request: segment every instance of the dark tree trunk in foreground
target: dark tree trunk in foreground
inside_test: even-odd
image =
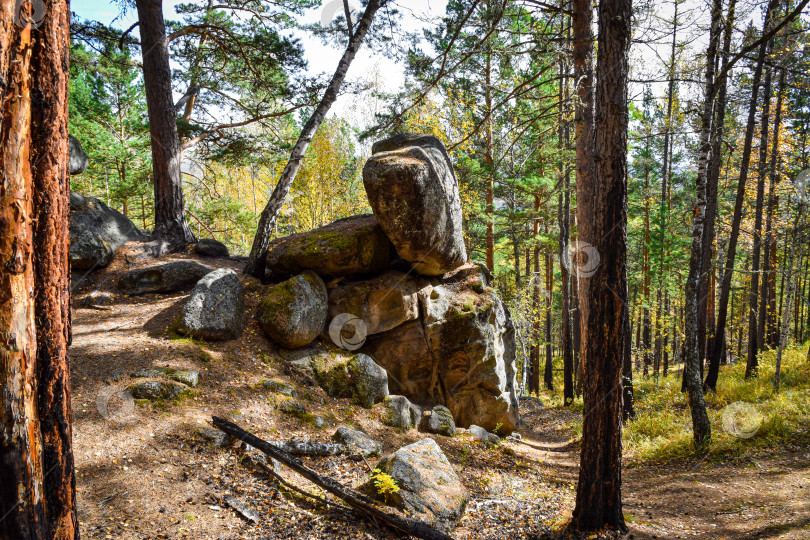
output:
[[[0,103],[0,169],[5,180],[0,186],[0,255],[5,262],[0,271],[0,324],[5,334],[0,357],[0,540],[78,539],[71,437],[70,390],[67,355],[69,330],[68,187],[68,73],[69,15],[67,3],[50,1],[45,4],[46,15],[38,29],[15,25],[14,2],[5,2],[0,9],[3,21],[0,25],[0,80],[4,81]]]
[[[728,311],[727,310],[742,215],[742,209],[745,197],[745,190],[749,169],[753,135],[756,122],[757,105],[759,89],[768,42],[763,40],[759,48],[757,60],[752,80],[752,89],[742,155],[734,210],[729,238],[728,250],[723,278],[721,285],[715,338],[709,362],[719,364],[724,344]],[[776,0],[771,0],[768,4],[764,18],[763,35],[769,30],[773,7],[777,4]]]
[[[264,279],[266,262],[265,256],[270,244],[272,232],[275,226],[277,217],[290,190],[308,147],[317,130],[337,97],[348,70],[367,33],[377,11],[385,0],[369,0],[361,19],[354,28],[353,34],[333,76],[320,102],[304,126],[292,151],[288,162],[261,215],[251,250],[244,272],[259,278]]]
[[[576,533],[610,530],[626,531],[621,500],[622,371],[627,350],[626,341],[630,339],[626,266],[627,200],[627,106],[628,56],[631,34],[632,9],[630,0],[602,0],[599,4],[599,27],[593,145],[589,154],[595,161],[595,174],[591,181],[578,185],[578,218],[580,246],[586,241],[600,258],[600,264],[593,275],[582,275],[580,280],[582,309],[584,380],[584,410],[582,447],[576,501],[569,530]],[[573,3],[575,43],[587,33],[581,26],[590,11],[590,3],[578,0]]]
[[[161,0],[136,0],[140,28],[144,80],[150,129],[155,199],[155,226],[152,237],[166,245],[171,250],[178,250],[197,240],[186,221],[181,172],[182,155],[176,123],[176,109],[173,101],[168,46]]]
[[[553,358],[551,340],[552,314],[553,284],[553,259],[550,251],[546,251],[545,266],[546,270],[545,283],[545,354],[544,382],[545,388],[549,390],[553,390]]]

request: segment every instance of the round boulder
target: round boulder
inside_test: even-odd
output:
[[[267,336],[283,347],[291,349],[302,347],[312,342],[323,329],[328,313],[326,286],[321,278],[312,271],[307,271],[281,283],[268,287],[262,294],[258,310],[259,325]]]

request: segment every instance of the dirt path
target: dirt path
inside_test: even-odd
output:
[[[73,309],[72,374],[75,448],[80,527],[83,538],[124,539],[183,538],[205,539],[270,538],[398,538],[361,518],[322,508],[304,499],[280,492],[266,477],[245,467],[237,447],[219,448],[199,434],[213,414],[226,417],[270,440],[303,437],[326,442],[338,424],[362,428],[383,443],[386,452],[427,436],[417,432],[398,433],[380,424],[379,407],[368,411],[326,396],[321,390],[298,381],[251,320],[251,298],[249,293],[245,335],[238,341],[204,345],[171,338],[166,330],[176,317],[186,294],[117,298],[106,310]],[[624,494],[626,518],[633,538],[810,539],[810,455],[810,449],[735,463],[626,468]],[[522,440],[491,446],[462,437],[435,437],[472,495],[466,514],[453,536],[460,539],[543,538],[570,518],[578,472],[578,448],[566,427],[577,413],[546,408],[528,399],[521,406],[527,427],[521,430]],[[120,419],[105,417],[98,407],[100,400],[114,410],[121,406],[120,390],[130,383],[129,372],[139,368],[165,366],[200,370],[202,382],[192,397],[172,405],[136,405]],[[326,418],[328,426],[321,430],[281,414],[260,381],[273,377],[299,385],[308,411]],[[325,458],[309,460],[311,466],[352,487],[364,482],[369,474],[364,463]],[[262,518],[256,525],[246,522],[223,504],[225,495],[234,495],[257,510]],[[315,488],[292,475],[294,482],[314,492]]]

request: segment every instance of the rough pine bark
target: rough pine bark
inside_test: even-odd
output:
[[[545,352],[544,383],[546,389],[553,390],[553,359],[551,338],[553,297],[553,258],[550,251],[546,251],[545,260],[546,275],[545,280]]]
[[[152,236],[171,250],[178,250],[197,241],[186,220],[181,175],[182,156],[176,122],[176,110],[172,96],[171,75],[168,46],[161,0],[136,0],[140,29],[144,81],[150,130],[155,198],[155,227]]]
[[[9,540],[78,539],[71,437],[70,393],[67,358],[69,328],[68,251],[68,146],[67,137],[69,14],[67,3],[52,0],[45,3],[45,17],[35,29],[13,10],[22,8],[18,2],[0,3],[0,127],[0,170],[5,181],[0,185],[0,256],[4,262],[0,271],[0,327],[3,333],[0,348],[0,538]]]
[[[377,11],[386,0],[369,0],[363,14],[353,30],[353,34],[333,76],[320,102],[303,128],[289,158],[288,162],[261,215],[244,273],[263,279],[265,271],[266,260],[265,256],[270,244],[272,232],[278,215],[290,190],[308,147],[317,130],[337,97],[348,70],[367,33]]]
[[[575,508],[569,528],[577,534],[602,530],[626,531],[621,503],[621,444],[623,404],[622,372],[627,352],[626,341],[630,339],[626,262],[627,206],[627,136],[628,118],[627,105],[628,57],[631,34],[632,5],[630,0],[602,0],[599,4],[595,105],[594,136],[590,156],[595,159],[594,176],[589,182],[578,185],[578,209],[579,239],[593,246],[600,257],[600,264],[595,273],[580,280],[580,293],[584,308],[582,315],[584,378],[584,410],[582,447]],[[575,43],[586,31],[580,26],[591,10],[590,2],[573,2]]]

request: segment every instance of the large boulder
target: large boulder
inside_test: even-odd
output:
[[[307,270],[312,270],[325,277],[372,274],[387,268],[396,252],[373,215],[360,215],[339,220],[315,230],[295,234],[275,240],[269,247],[266,262],[266,273],[269,279],[283,278]]]
[[[179,333],[206,340],[229,340],[238,338],[242,333],[242,318],[244,310],[244,289],[236,273],[232,269],[216,269],[207,274],[197,283],[184,307],[177,326]]]
[[[135,240],[143,240],[147,238],[127,217],[95,198],[86,197],[74,192],[70,192],[70,260],[72,269],[86,269],[108,266],[113,259],[116,250],[127,242]]]
[[[419,292],[421,319],[407,322],[387,332],[369,336],[362,350],[388,371],[391,393],[401,394],[422,405],[444,405],[451,411],[457,425],[464,427],[476,424],[493,431],[497,428],[501,434],[512,433],[518,421],[518,405],[516,392],[515,345],[514,327],[507,309],[489,286],[486,276],[475,263],[469,263]]]
[[[302,347],[312,342],[323,329],[327,315],[327,296],[325,284],[319,276],[311,271],[306,271],[283,282],[269,287],[262,293],[258,309],[258,322],[265,334],[281,346],[292,349]]]
[[[118,288],[124,294],[134,295],[148,293],[169,293],[192,288],[198,281],[213,270],[193,260],[178,260],[159,265],[131,270],[121,275],[118,282]]]
[[[76,138],[70,136],[68,137],[69,145],[69,175],[75,175],[83,173],[87,168],[89,164],[89,160],[87,154],[85,153],[81,144]]]
[[[349,282],[338,286],[329,291],[329,320],[333,319],[341,314],[347,313],[360,318],[364,322],[367,334],[374,334],[387,331],[403,323],[419,318],[418,290],[425,285],[419,278],[405,273],[391,270],[371,279],[357,282]]]
[[[372,480],[364,486],[364,490],[392,505],[430,524],[443,532],[450,532],[463,516],[469,498],[469,494],[438,444],[430,437],[401,448],[381,460],[375,468],[393,478],[399,489],[393,493],[380,494]]]
[[[446,273],[466,262],[467,256],[462,229],[462,211],[458,186],[449,157],[441,141],[431,136],[404,134],[374,144],[375,153],[368,159],[363,171],[363,180],[370,204],[382,228],[393,243],[399,255],[411,263],[415,270],[423,275],[436,276]]]
[[[381,443],[371,438],[365,433],[361,431],[352,429],[344,426],[337,429],[332,438],[336,441],[345,445],[350,455],[366,457],[380,457],[383,447]]]
[[[406,431],[418,427],[422,418],[423,412],[422,408],[410,402],[405,396],[397,395],[392,395],[384,402],[385,412],[381,421],[386,425]]]
[[[290,362],[314,379],[330,397],[341,398],[349,398],[361,406],[369,408],[388,397],[388,375],[386,371],[372,360],[368,355],[348,353],[339,349],[318,349],[299,359]]]

